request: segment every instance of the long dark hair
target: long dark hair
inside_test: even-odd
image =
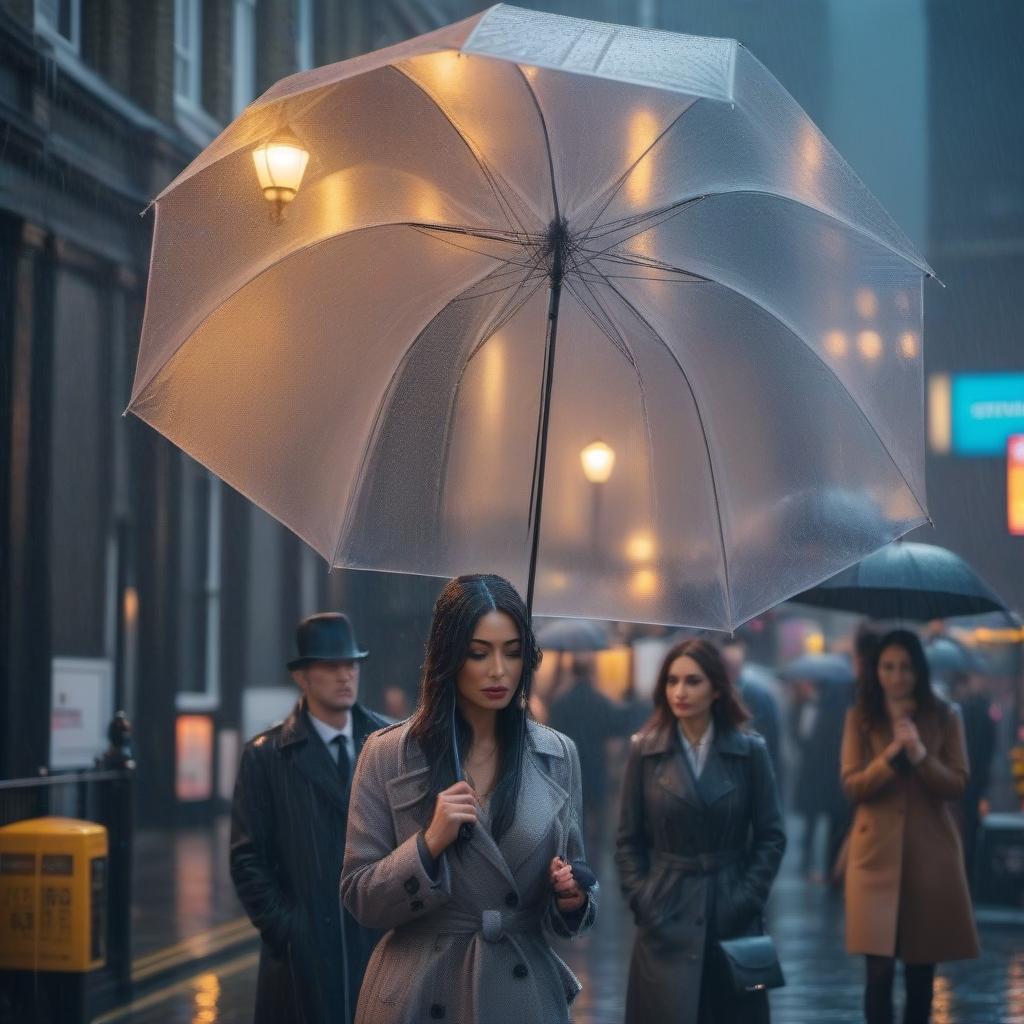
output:
[[[519,684],[509,704],[497,714],[496,729],[500,757],[499,780],[491,798],[493,837],[499,840],[512,822],[521,777],[532,675],[541,658],[525,604],[515,588],[504,578],[490,574],[474,574],[453,578],[444,588],[435,605],[422,674],[418,708],[411,722],[410,735],[418,740],[431,770],[430,793],[433,797],[456,782],[453,743],[457,743],[460,760],[464,760],[472,744],[472,729],[458,710],[456,679],[467,659],[477,622],[486,614],[497,611],[508,615],[515,623],[521,641],[523,668]],[[451,728],[454,719],[456,736]]]
[[[666,690],[671,667],[679,657],[688,656],[694,660],[709,680],[718,698],[711,705],[712,718],[717,732],[726,732],[740,728],[752,717],[729,678],[724,662],[718,649],[708,641],[700,639],[689,639],[676,644],[666,653],[658,675],[653,696],[654,712],[644,727],[643,732],[649,734],[674,726],[676,719],[668,703]]]
[[[887,648],[894,646],[902,648],[908,655],[915,678],[915,684],[912,697],[919,711],[936,707],[938,703],[931,686],[929,666],[919,636],[908,630],[896,629],[879,638],[859,687],[857,704],[864,724],[883,725],[887,720],[884,692],[878,678],[878,668],[882,655]]]

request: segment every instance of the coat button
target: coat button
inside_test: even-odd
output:
[[[425,904],[420,900],[414,900],[410,905],[412,910],[415,912],[418,912],[422,910]]]
[[[405,891],[411,895],[416,893],[419,888],[419,881],[415,877],[411,877],[404,882]]]
[[[522,963],[518,963],[513,968],[512,973],[515,978],[520,979],[526,978],[529,972],[527,966]]]
[[[510,891],[505,895],[504,902],[510,908],[518,907],[519,899],[515,892]]]
[[[436,1003],[431,1005],[429,1013],[431,1018],[437,1020],[443,1019],[445,1015],[445,1007],[441,1004]]]

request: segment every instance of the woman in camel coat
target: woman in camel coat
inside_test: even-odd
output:
[[[930,1016],[935,963],[977,957],[978,943],[967,886],[962,847],[950,807],[963,793],[968,776],[962,725],[955,709],[932,694],[926,658],[916,635],[899,629],[883,637],[863,682],[857,705],[847,714],[841,754],[841,776],[845,795],[856,805],[846,873],[846,950],[867,956],[865,1013],[868,1024],[892,1022],[892,990],[896,958],[903,961],[907,994],[905,1024],[926,1024]]]

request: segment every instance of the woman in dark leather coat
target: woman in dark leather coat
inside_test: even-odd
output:
[[[786,845],[776,785],[766,745],[761,737],[742,728],[749,717],[731,685],[717,649],[703,640],[688,640],[672,648],[664,659],[655,689],[655,713],[642,731],[633,737],[623,787],[616,857],[622,886],[638,925],[631,961],[626,1006],[626,1024],[743,1024],[769,1021],[766,992],[736,997],[725,977],[716,941],[760,932],[761,915]]]

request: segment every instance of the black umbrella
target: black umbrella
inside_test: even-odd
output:
[[[793,600],[801,603],[864,614],[879,619],[897,619],[926,620],[1007,610],[1005,604],[961,557],[946,549],[935,545],[898,541],[885,547],[814,588],[795,596]]]

